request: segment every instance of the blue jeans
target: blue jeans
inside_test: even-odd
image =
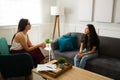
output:
[[[86,64],[86,61],[92,58],[94,58],[98,56],[98,52],[97,49],[94,53],[87,55],[84,56],[80,58],[77,57],[77,53],[74,58],[74,66],[82,68],[84,68]],[[83,52],[87,52],[87,49],[84,49]]]

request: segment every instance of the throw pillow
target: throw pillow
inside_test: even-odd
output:
[[[58,43],[60,52],[67,51],[75,50],[74,49],[72,43],[71,38],[60,38],[59,40],[58,38]]]
[[[75,36],[68,36],[64,35],[63,38],[71,38],[71,39],[74,49],[77,49],[78,47],[78,41],[77,36],[73,35]]]
[[[5,38],[0,38],[0,53],[3,54],[9,54],[9,48],[7,42]]]

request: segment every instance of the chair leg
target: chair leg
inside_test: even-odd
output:
[[[1,74],[1,71],[0,74],[0,80],[4,80]]]
[[[26,77],[25,76],[25,80],[33,80],[33,74],[30,75]]]

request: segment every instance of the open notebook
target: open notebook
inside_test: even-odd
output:
[[[38,64],[37,67],[37,71],[55,71],[56,69],[56,64],[52,64],[49,63],[45,64]]]

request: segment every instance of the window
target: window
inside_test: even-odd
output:
[[[41,0],[0,0],[0,26],[3,25],[17,25],[20,19],[22,18],[26,18],[30,20],[31,24],[37,24],[41,23],[41,17],[40,19],[41,15]]]

